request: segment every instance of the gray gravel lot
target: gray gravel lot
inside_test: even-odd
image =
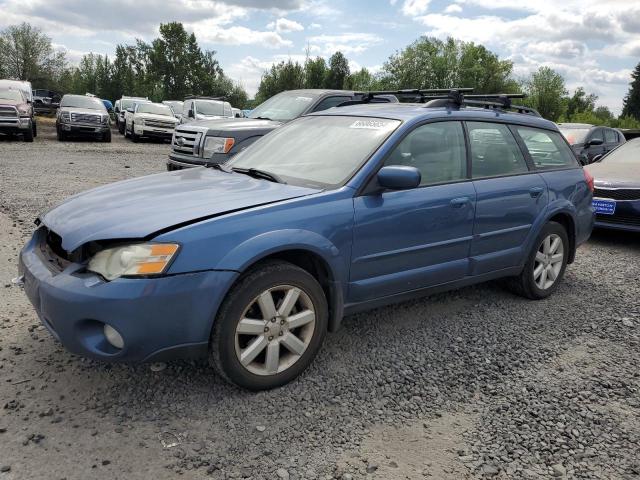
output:
[[[134,144],[114,133],[114,143],[56,142],[51,128],[41,125],[35,144],[0,140],[0,479],[266,478],[378,478],[382,479],[551,478],[640,479],[640,236],[596,231],[591,241],[581,248],[556,296],[536,303],[515,297],[494,282],[345,318],[341,332],[329,335],[318,359],[302,377],[285,387],[271,392],[249,393],[226,385],[204,364],[177,362],[156,373],[147,366],[105,365],[73,356],[56,343],[41,325],[21,289],[12,285],[19,250],[30,234],[36,214],[74,193],[115,180],[164,171],[168,144]]]

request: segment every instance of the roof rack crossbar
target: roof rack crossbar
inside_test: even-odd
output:
[[[403,96],[410,95],[414,95],[421,101],[427,98],[431,99],[433,95],[440,94],[447,94],[452,90],[448,88],[430,89],[417,89],[380,90],[378,91],[365,91],[353,92],[357,95],[362,96],[362,99],[357,101],[360,103],[367,103],[376,96],[385,95],[399,95]],[[456,89],[461,92],[466,92],[470,93],[473,92],[473,88],[463,87],[463,88]]]
[[[518,113],[535,115],[540,117],[541,115],[534,108],[518,105],[513,105],[510,99],[525,98],[525,95],[521,93],[517,94],[478,94],[464,95],[460,90],[451,89],[446,97],[441,95],[440,99],[447,98],[450,104],[460,107],[464,105],[476,106],[488,109],[514,110]]]

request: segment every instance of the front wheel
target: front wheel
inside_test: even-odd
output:
[[[31,123],[28,128],[23,134],[23,140],[26,142],[33,142],[34,140],[34,135],[33,126]]]
[[[112,139],[111,131],[109,128],[109,130],[102,134],[102,142],[109,143],[110,143]]]
[[[516,293],[529,299],[543,299],[555,292],[565,273],[569,255],[569,242],[567,233],[564,227],[556,222],[548,222],[536,240],[534,248],[521,274],[509,280],[507,285]]]
[[[307,368],[318,352],[325,336],[328,322],[328,306],[323,290],[315,278],[306,271],[288,262],[272,262],[250,272],[229,292],[216,318],[210,344],[210,360],[216,371],[229,382],[251,390],[265,390],[284,385],[298,376]]]

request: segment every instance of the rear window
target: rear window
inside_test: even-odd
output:
[[[618,141],[618,136],[616,131],[611,129],[606,129],[605,132],[605,143],[617,143]]]
[[[528,151],[537,169],[548,169],[577,166],[578,163],[573,153],[559,133],[533,128],[516,126],[515,128],[525,144]]]
[[[575,145],[584,143],[586,140],[586,138],[590,131],[590,128],[569,128],[560,126],[560,131],[567,140],[570,145]]]

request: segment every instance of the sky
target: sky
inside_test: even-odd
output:
[[[306,52],[327,58],[338,49],[348,57],[352,70],[366,67],[376,73],[390,56],[423,35],[445,38],[449,36],[482,44],[503,58],[513,60],[515,77],[524,78],[541,66],[549,66],[563,75],[570,91],[580,86],[599,96],[598,104],[606,105],[617,115],[622,107],[622,99],[627,92],[631,71],[640,60],[640,0],[453,0],[117,0],[0,0],[0,28],[25,21],[37,26],[50,36],[55,47],[66,50],[70,62],[77,62],[84,53],[93,52],[112,56],[117,44],[132,43],[138,38],[149,41],[157,36],[160,22],[179,21],[195,33],[202,49],[217,50],[217,57],[226,74],[241,84],[251,96],[255,94],[262,74],[272,63],[288,59],[304,61]]]

